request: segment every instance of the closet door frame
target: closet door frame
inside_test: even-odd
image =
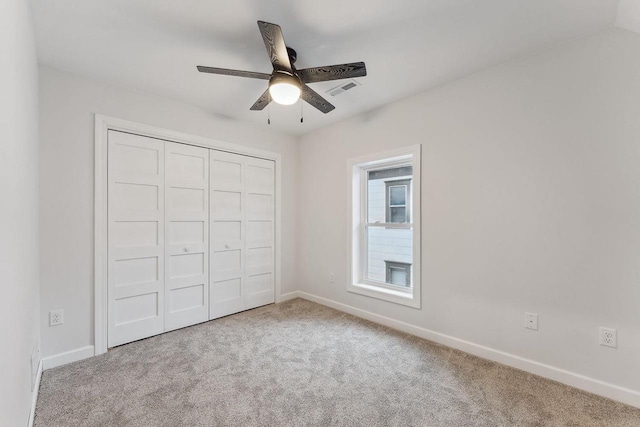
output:
[[[107,352],[108,322],[108,284],[107,280],[108,262],[108,212],[107,191],[108,131],[112,130],[179,143],[274,161],[275,169],[275,241],[274,277],[275,281],[275,303],[282,302],[281,287],[281,185],[282,179],[281,154],[194,135],[99,114],[95,114],[95,147],[94,212],[94,354],[98,355]]]

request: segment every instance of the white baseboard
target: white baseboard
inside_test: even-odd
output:
[[[43,366],[43,370],[46,370],[91,357],[95,356],[94,345],[88,346],[72,350],[62,353],[46,357],[42,359]]]
[[[288,292],[290,293],[281,294],[280,297],[279,302],[283,302],[300,297],[299,292],[300,291],[298,291]]]
[[[35,382],[34,389],[32,392],[32,397],[30,413],[28,423],[28,427],[33,427],[36,407],[41,378],[43,370],[43,360],[41,359],[38,364],[38,368]]]
[[[605,382],[572,372],[484,346],[393,319],[338,302],[301,291],[297,291],[286,295],[296,294],[295,296],[315,302],[358,317],[407,333],[490,360],[556,381],[591,393],[622,402],[629,405],[640,408],[640,392]]]

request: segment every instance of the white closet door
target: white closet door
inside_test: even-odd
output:
[[[165,330],[168,331],[209,320],[209,217],[209,149],[169,142],[165,142],[165,149],[165,281]]]
[[[108,131],[108,346],[111,347],[164,332],[164,249],[164,141],[115,131]]]
[[[245,232],[244,215],[245,198],[244,189],[245,158],[239,155],[211,150],[210,155],[210,216],[211,220],[210,239],[211,260],[210,265],[210,318],[214,319],[244,310],[244,236]]]
[[[274,162],[262,159],[246,157],[245,162],[245,266],[245,310],[274,302],[274,185]]]

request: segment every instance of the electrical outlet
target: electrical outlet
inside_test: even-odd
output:
[[[64,323],[64,318],[63,311],[64,310],[60,309],[58,310],[54,310],[49,312],[49,320],[50,320],[49,324],[50,326],[54,326],[59,325]]]
[[[599,327],[599,344],[602,346],[617,348],[617,330],[611,328]]]
[[[525,328],[532,330],[538,330],[538,314],[534,313],[525,313]]]
[[[330,273],[329,276],[329,283],[335,283],[335,275],[334,273]]]

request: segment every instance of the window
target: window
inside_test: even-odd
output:
[[[350,236],[351,270],[348,285],[349,291],[420,308],[419,252],[420,248],[419,199],[420,177],[420,145],[409,148],[349,161],[352,232]]]
[[[409,213],[408,200],[410,193],[410,185],[411,179],[395,181],[386,181],[386,222],[393,223],[409,223]]]
[[[410,276],[411,278],[411,264],[389,261],[385,261],[386,267],[386,282],[395,285],[407,287],[411,286]]]

